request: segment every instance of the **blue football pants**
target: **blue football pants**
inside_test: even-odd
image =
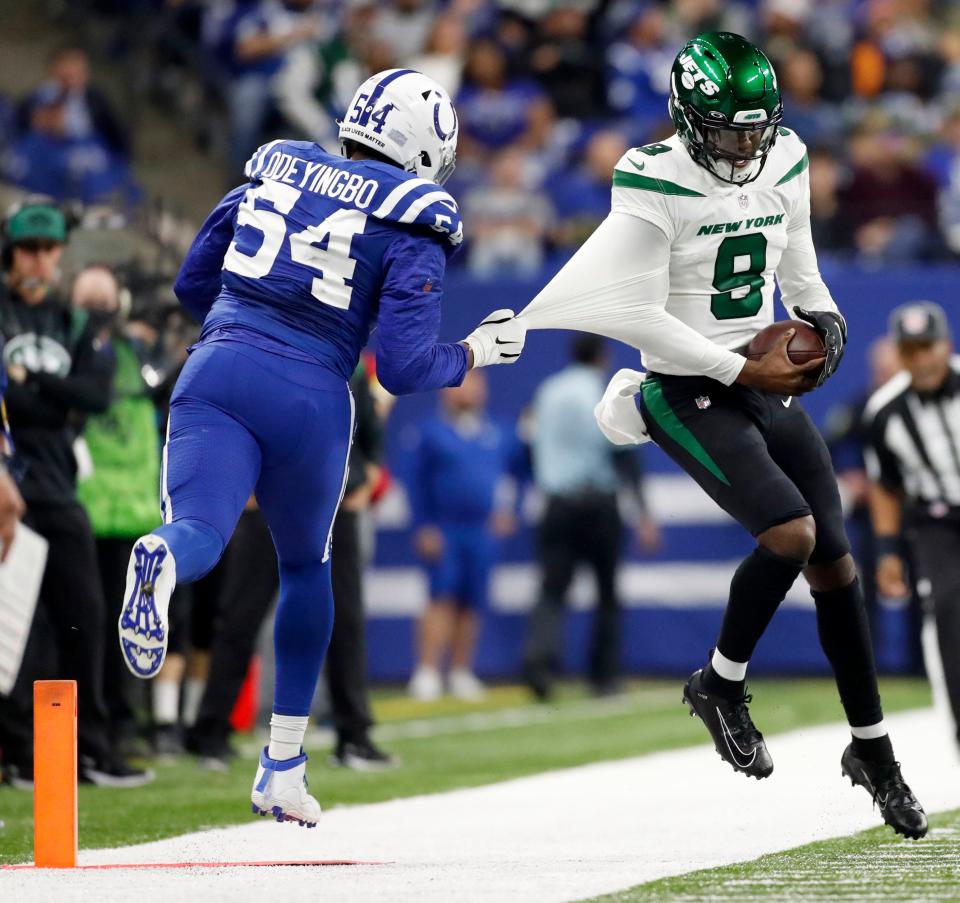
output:
[[[330,553],[333,521],[342,496],[353,429],[353,401],[346,381],[319,365],[287,357],[232,339],[204,343],[192,351],[173,392],[161,477],[161,502],[164,524],[153,532],[165,540],[175,558],[178,584],[197,580],[215,566],[231,536],[245,505],[253,491],[271,531],[279,562],[280,596],[274,627],[276,678],[273,712],[286,715],[307,716],[331,635],[333,620]]]

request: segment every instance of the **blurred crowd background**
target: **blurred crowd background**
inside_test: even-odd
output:
[[[809,147],[814,239],[827,271],[849,290],[839,300],[876,335],[884,330],[882,316],[872,323],[855,275],[896,265],[938,266],[949,286],[960,245],[960,6],[932,0],[598,0],[207,0],[38,0],[30,5],[1,0],[8,63],[0,69],[0,202],[3,208],[41,194],[61,208],[71,230],[50,279],[62,303],[91,314],[115,357],[111,408],[69,419],[77,440],[80,492],[99,542],[107,625],[105,678],[116,728],[129,729],[132,710],[111,630],[128,542],[153,525],[144,509],[119,511],[111,502],[149,496],[158,464],[166,398],[198,330],[172,297],[173,276],[200,221],[226,190],[242,181],[242,164],[259,143],[280,136],[305,138],[337,150],[336,123],[357,84],[373,72],[396,66],[417,68],[441,82],[455,98],[461,125],[457,170],[448,186],[463,208],[466,238],[451,285],[445,331],[489,308],[506,285],[520,307],[607,214],[612,167],[627,148],[661,139],[673,132],[666,114],[669,66],[685,39],[705,29],[729,29],[751,37],[772,57],[784,95],[785,118]],[[535,556],[528,529],[544,510],[522,507],[523,481],[538,482],[529,460],[535,441],[518,418],[545,377],[568,366],[593,368],[596,382],[614,363],[598,348],[586,363],[562,340],[510,383],[492,375],[489,408],[526,464],[487,462],[481,512],[499,539],[521,529],[508,559],[529,563]],[[430,559],[425,520],[402,499],[425,491],[409,485],[412,452],[403,439],[437,407],[436,399],[402,401],[386,422],[386,457],[373,500],[386,499],[377,520],[384,533],[378,591],[389,615],[410,615],[409,587],[391,567]],[[432,670],[451,649],[465,699],[482,695],[482,685],[470,682],[479,621],[460,612],[461,626],[427,624],[414,653],[413,634],[373,629],[373,649],[395,648],[398,634],[408,652],[378,661],[381,676],[422,678],[410,690],[428,700],[443,691]],[[873,375],[865,368],[866,343],[858,336],[841,377],[811,405],[838,449],[852,507],[864,521],[864,470],[852,426],[867,389],[890,371],[875,353]],[[216,630],[219,590],[207,590],[193,622],[184,614],[182,652],[195,648],[194,665],[181,664],[183,699],[153,700],[164,721],[197,718]],[[703,539],[670,529],[671,510],[647,505],[635,463],[603,491],[626,487],[634,497],[632,552],[683,561]],[[441,405],[465,423],[460,440],[476,444],[488,404],[485,386],[472,401],[448,399]],[[494,628],[491,673],[521,672],[517,627]],[[521,488],[505,510],[484,494],[499,481],[501,463]],[[919,668],[915,630],[900,637],[896,668]],[[619,673],[589,673],[598,693],[616,690]],[[371,367],[365,373],[384,418],[389,408]],[[521,582],[498,595],[537,597],[536,585]],[[371,563],[374,518],[366,519],[364,562]],[[110,467],[131,468],[130,484],[110,481]],[[662,484],[678,506],[686,498],[669,479]],[[425,583],[416,583],[414,609],[427,601]],[[732,540],[713,557],[734,558]],[[652,470],[671,471],[654,451]],[[92,264],[99,279],[76,280]],[[617,363],[636,363],[620,348]],[[183,737],[165,736],[175,750]]]
[[[548,257],[573,250],[607,212],[610,169],[627,147],[655,141],[671,132],[666,113],[669,67],[685,38],[705,29],[727,29],[746,35],[766,49],[779,73],[788,122],[810,146],[814,233],[821,251],[873,261],[946,259],[960,252],[960,8],[933,0],[676,0],[449,0],[77,0],[68,4],[46,3],[71,40],[51,51],[44,76],[31,89],[0,96],[3,174],[14,185],[66,199],[109,203],[128,213],[166,193],[140,182],[137,162],[150,152],[138,130],[148,106],[166,114],[182,142],[215,163],[219,176],[194,197],[200,208],[213,203],[217,191],[239,182],[243,163],[257,143],[279,134],[308,138],[336,150],[336,121],[359,81],[388,67],[415,67],[437,79],[455,97],[462,124],[457,172],[451,185],[470,225],[466,252],[458,260],[477,274],[536,271]]]

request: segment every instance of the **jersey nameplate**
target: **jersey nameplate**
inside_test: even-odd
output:
[[[775,215],[769,215],[732,222],[709,224],[701,226],[697,232],[697,236],[737,232],[743,224],[745,229],[756,228],[765,228],[778,225],[783,222],[786,214],[782,213]]]

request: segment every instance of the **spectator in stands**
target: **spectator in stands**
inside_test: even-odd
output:
[[[302,42],[311,42],[319,37],[321,26],[318,19],[307,13],[314,0],[285,0],[281,4],[268,0],[239,0],[226,11],[212,7],[208,15],[216,23],[207,25],[207,39],[223,63],[225,70],[223,84],[230,121],[231,185],[236,182],[244,163],[260,142],[261,132],[271,111],[274,78],[283,67],[288,51]]]
[[[945,116],[940,128],[940,139],[929,151],[926,161],[926,169],[936,181],[938,186],[938,217],[944,240],[951,251],[955,254],[960,254],[960,108],[955,107]]]
[[[616,574],[622,551],[622,523],[617,500],[618,487],[625,486],[633,496],[637,536],[644,549],[653,550],[659,545],[659,535],[643,501],[638,460],[635,450],[611,445],[601,433],[594,418],[594,408],[605,390],[606,351],[602,338],[584,334],[573,341],[571,365],[542,382],[533,402],[533,470],[535,483],[546,498],[546,508],[539,526],[538,551],[542,572],[541,593],[530,619],[524,663],[524,677],[538,699],[545,700],[551,695],[553,678],[561,663],[563,623],[566,596],[578,564],[586,563],[593,569],[597,586],[597,605],[588,677],[594,694],[607,695],[618,691],[621,677],[620,607],[616,591]]]
[[[490,184],[478,186],[468,193],[463,201],[464,213],[470,223],[470,240],[467,266],[474,275],[487,278],[506,274],[535,274],[542,265],[552,212],[549,203],[541,192],[529,188],[525,181],[526,157],[518,147],[502,150],[495,158],[490,173]]]
[[[555,244],[572,249],[578,248],[593,232],[610,211],[610,188],[613,169],[628,147],[626,140],[619,131],[604,130],[595,133],[589,140],[584,151],[581,165],[575,169],[560,174],[548,182],[551,200],[556,216],[553,239]]]
[[[109,409],[88,417],[83,436],[79,439],[89,464],[78,485],[78,496],[90,519],[96,541],[99,576],[104,599],[120,599],[123,594],[127,564],[134,540],[155,525],[160,460],[155,407],[142,374],[141,344],[125,332],[131,304],[129,292],[121,288],[113,271],[105,265],[92,265],[81,270],[74,281],[71,298],[74,309],[84,312],[91,324],[108,332],[117,363]],[[116,642],[115,612],[109,612],[104,620],[104,692],[114,745],[131,748],[136,732],[132,680]]]
[[[461,89],[455,101],[462,126],[458,146],[458,161],[482,158],[492,152],[514,144],[528,150],[540,148],[546,143],[553,120],[553,112],[548,98],[536,83],[528,79],[513,77],[508,74],[506,57],[500,47],[490,39],[483,38],[473,42],[468,52]]]
[[[11,149],[5,164],[6,175],[14,183],[28,190],[47,194],[57,199],[77,199],[87,202],[101,201],[113,195],[132,202],[137,196],[129,169],[129,139],[104,96],[90,85],[89,63],[85,52],[73,46],[55,52],[49,60],[47,78],[21,105],[18,117],[22,134]]]
[[[940,248],[940,237],[937,229],[936,186],[932,178],[916,165],[913,158],[915,146],[907,134],[890,128],[883,122],[870,118],[855,129],[849,141],[852,170],[850,181],[840,190],[840,211],[851,224],[855,249],[863,259],[877,261],[924,259],[936,256]]]
[[[459,91],[468,43],[468,38],[465,26],[460,17],[448,14],[436,18],[422,53],[415,55],[407,60],[407,65],[435,80],[453,96]]]
[[[675,40],[666,32],[667,14],[665,8],[653,3],[640,6],[621,39],[612,44],[606,54],[607,103],[611,109],[621,116],[628,117],[629,127],[637,132],[632,139],[638,144],[646,144],[656,125],[665,119],[670,86],[669,82],[670,72],[676,53]]]
[[[394,53],[398,59],[406,59],[422,52],[427,43],[435,18],[434,0],[388,0],[382,6],[376,20],[374,31],[374,39],[391,45]]]
[[[428,568],[431,598],[419,624],[417,665],[408,687],[413,698],[426,701],[438,699],[445,689],[442,671],[449,655],[448,690],[457,697],[472,702],[483,698],[484,688],[474,672],[474,656],[483,612],[486,608],[491,572],[496,562],[498,539],[515,531],[515,518],[511,508],[498,495],[498,488],[509,473],[519,473],[522,452],[514,434],[486,415],[487,387],[484,374],[471,370],[459,387],[443,390],[441,414],[423,423],[407,485],[414,519],[416,552]]]
[[[842,142],[842,118],[838,109],[832,104],[823,100],[820,95],[823,79],[823,72],[818,58],[811,50],[800,48],[792,51],[777,69],[783,94],[784,109],[788,111],[786,124],[798,133],[808,145],[829,146],[839,150]]]
[[[607,111],[603,77],[603,59],[590,44],[587,11],[583,5],[568,2],[552,6],[539,24],[539,29],[530,58],[530,70],[547,92],[558,116],[573,118],[582,123],[604,116]]]
[[[125,128],[117,118],[105,96],[90,83],[90,66],[86,52],[77,47],[69,46],[56,50],[49,59],[46,80],[26,98],[19,108],[19,124],[22,131],[36,131],[62,138],[82,139],[97,138],[108,150],[122,158],[128,158],[130,154],[130,140]]]
[[[843,173],[842,163],[838,160],[835,152],[824,148],[811,147],[808,151],[811,212],[810,222],[814,244],[818,252],[835,252],[846,253],[852,249],[852,229],[841,207],[839,195]]]
[[[95,544],[89,519],[77,500],[74,444],[87,414],[104,412],[108,408],[115,361],[108,329],[69,307],[57,293],[60,260],[68,237],[64,213],[50,203],[32,200],[16,210],[4,222],[4,279],[0,287],[0,331],[4,340],[4,362],[9,380],[5,399],[24,472],[21,488],[28,510],[24,521],[48,540],[49,550],[39,601],[20,674],[11,696],[0,700],[0,744],[3,748],[6,779],[22,787],[33,784],[32,679],[52,674],[77,680],[79,697],[79,771],[82,781],[114,786],[137,786],[152,780],[153,774],[132,767],[109,747],[108,718],[103,696],[104,647],[106,608],[98,576]]]

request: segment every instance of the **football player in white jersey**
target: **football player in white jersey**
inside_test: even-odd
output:
[[[840,364],[847,327],[820,275],[810,231],[808,160],[803,142],[781,123],[783,108],[775,73],[766,55],[739,35],[714,31],[689,40],[673,63],[669,109],[677,133],[666,141],[627,151],[614,171],[611,214],[521,315],[529,328],[574,328],[618,338],[641,349],[646,374],[620,371],[597,410],[601,426],[617,442],[652,439],[756,538],[757,546],[735,572],[717,644],[708,663],[684,684],[684,702],[706,725],[721,756],[737,770],[760,779],[772,774],[773,761],[748,712],[745,674],[755,646],[793,583],[802,572],[814,596],[820,641],[831,664],[853,736],[841,759],[842,772],[869,791],[888,823],[903,836],[922,837],[928,829],[925,813],[901,775],[884,722],[863,598],[845,530],[835,476],[823,440],[795,398],[823,383]],[[774,321],[774,280],[789,315],[814,325],[825,341],[825,358],[796,367],[785,353],[792,330],[762,360],[748,360],[743,354],[752,337]]]

